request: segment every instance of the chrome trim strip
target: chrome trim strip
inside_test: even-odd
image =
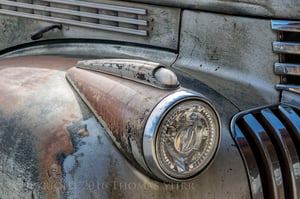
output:
[[[300,32],[300,21],[292,21],[276,20],[272,20],[271,22],[272,28],[273,30],[282,31],[296,32]]]
[[[238,126],[236,124],[232,127],[234,134],[234,138],[241,151],[241,155],[245,163],[247,172],[250,177],[249,178],[251,191],[252,195],[252,199],[263,199],[264,197],[263,193],[261,177],[258,166],[256,161],[255,156],[247,139]]]
[[[273,42],[273,51],[279,53],[283,53],[296,54],[300,54],[300,43],[286,42]]]
[[[300,64],[296,64],[280,63],[275,63],[274,68],[274,70],[275,74],[282,75],[293,75],[300,76]]]
[[[83,17],[98,19],[112,21],[126,23],[145,26],[149,23],[145,20],[133,19],[129,18],[113,16],[105,15],[101,14],[91,13],[80,11],[71,10],[59,8],[45,6],[33,4],[24,3],[18,2],[14,2],[6,0],[0,0],[1,5],[13,6],[18,7],[32,9],[36,10],[43,11],[58,13],[62,14],[78,16]]]
[[[255,144],[253,147],[257,147],[259,154],[255,154],[260,156],[262,162],[260,163],[264,170],[263,177],[266,181],[265,185],[269,185],[268,188],[268,193],[270,198],[277,199],[284,198],[283,176],[282,175],[281,168],[277,154],[275,149],[272,144],[272,142],[264,128],[261,125],[252,114],[247,114],[242,117],[243,122],[244,122],[249,133]]]
[[[176,178],[176,179],[171,176],[167,175],[160,167],[156,155],[155,144],[155,140],[157,129],[166,113],[172,108],[179,103],[185,100],[195,99],[200,100],[208,104],[212,108],[219,119],[217,112],[209,102],[203,96],[198,93],[192,91],[186,90],[179,90],[166,97],[161,101],[158,104],[152,111],[146,123],[143,138],[143,152],[145,161],[148,166],[149,170],[156,176],[157,176],[162,180],[168,182],[175,182],[186,181],[190,179],[180,179]],[[217,142],[219,147],[221,140],[221,134]],[[219,129],[221,129],[221,124],[219,120]],[[218,152],[218,147],[217,149],[214,155]]]
[[[57,3],[67,5],[71,5],[85,7],[94,8],[98,9],[114,11],[121,12],[136,14],[142,15],[146,15],[146,11],[145,9],[141,9],[128,7],[121,6],[109,5],[105,4],[88,2],[84,1],[80,1],[76,0],[77,1],[69,0],[41,0],[45,2]]]
[[[52,22],[69,24],[70,25],[79,26],[96,29],[112,31],[130,34],[133,34],[143,36],[147,36],[148,32],[144,30],[129,29],[129,28],[111,26],[102,24],[97,24],[86,22],[72,20],[59,18],[34,14],[20,12],[16,11],[0,9],[0,14],[12,15],[15,16],[28,18]]]
[[[285,126],[281,122],[273,113],[269,108],[261,110],[262,120],[263,118],[264,122],[268,127],[272,131],[268,132],[271,139],[273,139],[274,145],[277,149],[277,153],[281,160],[281,167],[285,168],[283,171],[284,179],[284,183],[290,186],[285,186],[286,190],[287,197],[293,199],[297,199],[300,194],[300,181],[299,177],[300,165],[298,154],[293,142],[293,140]]]
[[[179,82],[178,82],[176,74],[162,65],[158,63],[139,60],[127,59],[97,59],[95,60],[88,60],[78,61],[76,67],[95,71],[105,73],[127,79],[162,89],[171,89],[169,90],[175,89],[179,87]]]
[[[300,85],[291,85],[281,84],[277,84],[276,87],[276,89],[281,90],[289,91],[297,93],[300,93]]]

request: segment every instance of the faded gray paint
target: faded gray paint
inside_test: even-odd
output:
[[[131,1],[145,3],[154,4],[158,4],[166,6],[178,7],[182,8],[207,11],[213,12],[217,12],[236,15],[243,15],[257,17],[287,18],[292,19],[300,19],[300,2],[297,0],[244,0],[174,0],[163,0],[159,1],[153,0],[129,0]]]
[[[25,48],[21,49],[1,55],[0,57],[13,57],[29,55],[57,55],[72,56],[76,55],[82,57],[82,59],[92,59],[99,58],[100,55],[103,58],[117,58],[136,59],[149,60],[160,63],[164,65],[169,66],[174,63],[177,57],[177,54],[157,49],[148,48],[137,46],[128,46],[119,44],[99,43],[86,42],[82,43],[63,43],[48,45],[42,45]]]
[[[75,38],[103,39],[138,43],[173,49],[177,49],[178,45],[178,40],[180,20],[180,9],[150,5],[112,1],[94,1],[96,2],[105,3],[113,5],[122,5],[134,8],[143,8],[147,9],[147,14],[141,18],[149,21],[147,29],[149,33],[148,37],[141,36],[137,36],[109,31],[98,30],[63,24],[63,28],[61,31],[57,30],[52,30],[44,34],[43,40],[50,39]],[[0,50],[2,49],[31,41],[30,37],[33,32],[47,26],[55,24],[55,23],[46,22],[24,18],[5,15],[0,14],[0,29],[3,30],[0,34]],[[72,6],[62,6],[65,8],[74,9]],[[121,22],[120,24],[111,24],[109,25],[124,26]],[[90,10],[82,10],[87,11],[93,12]],[[119,15],[124,16],[124,13]]]
[[[183,11],[181,39],[180,46],[180,53],[178,58],[174,65],[176,69],[189,73],[192,78],[198,79],[219,92],[229,99],[241,109],[246,109],[255,106],[278,102],[279,98],[279,93],[275,88],[275,84],[280,82],[279,77],[274,76],[273,65],[278,60],[278,56],[272,52],[272,42],[277,39],[276,33],[271,30],[269,20],[264,20],[241,17],[236,17],[193,11]]]

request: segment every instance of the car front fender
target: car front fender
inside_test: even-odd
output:
[[[204,85],[183,75],[179,75],[179,79],[183,86],[190,85],[190,89],[205,92],[206,96],[213,98],[212,102],[220,113],[222,125],[222,138],[219,151],[214,162],[205,172],[188,182],[171,184],[157,181],[146,175],[131,164],[127,160],[116,148],[104,129],[90,110],[73,89],[65,78],[66,70],[76,64],[77,59],[48,56],[26,56],[13,58],[1,59],[0,64],[1,81],[0,88],[0,154],[0,174],[1,178],[0,193],[1,198],[123,198],[188,198],[251,198],[247,176],[243,162],[238,150],[229,132],[230,117],[238,111],[224,98]]]

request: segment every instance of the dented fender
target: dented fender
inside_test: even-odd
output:
[[[0,198],[140,198],[146,196],[150,198],[192,198],[201,196],[201,198],[250,198],[248,182],[242,160],[229,132],[227,124],[222,126],[223,135],[219,152],[214,162],[208,170],[191,181],[178,184],[171,184],[160,182],[149,177],[132,165],[115,146],[104,128],[89,108],[65,78],[66,70],[72,67],[77,63],[78,59],[46,56],[27,56],[15,58],[9,58],[0,60],[0,146],[0,174],[1,178],[0,193]],[[213,103],[221,113],[221,123],[229,124],[230,116],[237,111],[225,99],[213,92],[208,88],[183,76],[179,76],[180,82],[184,85],[194,85],[194,89],[199,89],[215,97]],[[230,112],[224,112],[225,106],[232,108]],[[112,110],[123,107],[111,107]],[[106,109],[108,104],[103,104]],[[108,74],[107,78],[111,78]]]

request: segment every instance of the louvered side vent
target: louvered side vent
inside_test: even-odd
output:
[[[232,130],[234,138],[239,148],[246,165],[249,177],[253,198],[278,199],[295,199],[300,198],[300,164],[299,160],[300,152],[300,110],[285,104],[279,104],[281,105],[262,108],[241,113],[234,117],[232,124]]]
[[[15,16],[40,20],[51,22],[66,24],[96,29],[118,32],[143,36],[147,36],[147,30],[148,22],[145,17],[148,12],[144,9],[128,7],[104,4],[73,0],[21,0],[14,1],[4,0],[0,0],[0,14],[10,15]]]
[[[281,90],[286,90],[298,93],[300,93],[300,21],[292,21],[272,20],[272,29],[278,32],[278,40],[280,40],[273,43],[273,51],[280,54],[280,62],[275,64],[274,68],[276,74],[281,76],[281,84],[278,84],[276,87]]]

